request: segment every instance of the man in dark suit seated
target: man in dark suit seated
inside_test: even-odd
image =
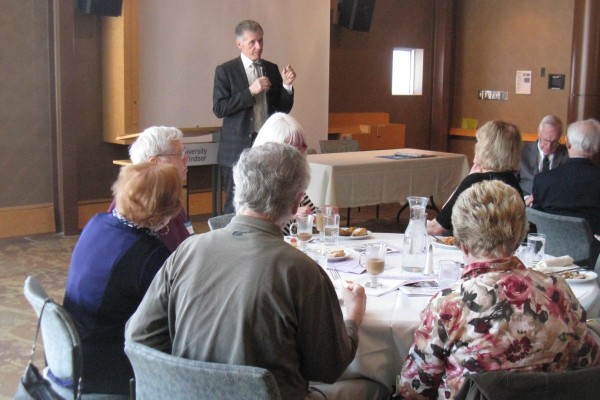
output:
[[[541,121],[538,128],[538,140],[535,142],[524,143],[522,150],[521,164],[520,169],[520,185],[527,205],[531,205],[533,198],[530,197],[532,190],[534,176],[540,172],[556,168],[568,159],[567,149],[565,145],[560,144],[560,139],[563,129],[563,125],[561,121],[558,117],[551,115],[547,115]]]
[[[223,118],[218,156],[218,163],[221,168],[222,177],[226,194],[224,213],[234,213],[233,200],[233,180],[231,174],[231,169],[244,149],[250,147],[257,133],[270,115],[276,112],[288,113],[293,107],[293,83],[297,75],[290,65],[285,66],[280,73],[277,65],[262,59],[263,45],[263,29],[257,21],[246,20],[239,23],[235,29],[236,46],[242,51],[239,56],[216,67],[213,92],[213,111],[217,118]]]
[[[542,172],[535,176],[533,183],[533,208],[546,212],[554,214],[586,218],[594,234],[600,234],[600,167],[593,164],[592,159],[600,150],[600,124],[595,118],[572,123],[568,128],[566,145],[569,153],[569,159],[557,168],[546,172]]]

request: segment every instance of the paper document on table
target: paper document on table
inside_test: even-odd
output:
[[[406,281],[399,287],[400,291],[410,296],[432,296],[439,292],[440,289],[436,280],[426,280],[424,281]]]
[[[366,296],[371,296],[378,297],[396,291],[405,281],[392,280],[382,279],[377,280],[383,284],[383,286],[379,288],[372,288],[366,287],[363,282],[362,284],[364,287]]]
[[[366,244],[361,243],[353,246],[348,246],[357,252],[360,253],[364,252],[366,249]],[[398,253],[401,251],[400,250],[385,242],[382,242],[387,246],[386,250],[386,254]]]
[[[350,259],[341,261],[329,261],[330,264],[335,263],[335,267],[339,272],[357,274],[361,274],[366,271],[366,268],[360,265],[357,259],[351,258]]]

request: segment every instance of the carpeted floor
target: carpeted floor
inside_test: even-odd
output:
[[[23,286],[25,278],[29,275],[35,276],[55,301],[62,303],[71,253],[77,241],[78,236],[64,237],[61,233],[0,240],[0,399],[12,399],[19,379],[27,363],[35,330],[36,318],[33,310],[23,295]],[[380,206],[379,220],[375,218],[375,206],[351,210],[351,225],[364,227],[375,232],[404,232],[408,211],[404,211],[401,225],[395,222],[396,214],[399,208],[398,204],[389,204]],[[200,233],[208,231],[207,216],[197,216],[192,218],[195,232]],[[39,367],[43,367],[43,348],[39,346],[35,362]],[[346,210],[341,209],[342,225],[345,225]]]

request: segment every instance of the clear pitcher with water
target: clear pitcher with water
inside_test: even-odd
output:
[[[426,208],[428,201],[428,197],[409,196],[407,199],[409,203],[410,211],[410,220],[404,235],[403,248],[402,267],[403,271],[410,272],[417,272],[422,273],[425,267],[427,251],[428,239],[426,225]]]

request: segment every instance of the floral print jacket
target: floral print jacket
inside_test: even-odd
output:
[[[466,375],[486,371],[505,369],[554,372],[580,368],[600,364],[600,354],[598,345],[586,326],[586,313],[563,278],[546,275],[524,267],[517,257],[490,262],[474,263],[467,266],[461,279],[450,288],[441,291],[433,297],[421,314],[422,322],[415,334],[414,341],[397,383],[397,391],[402,398],[415,399],[451,399],[460,388]]]

